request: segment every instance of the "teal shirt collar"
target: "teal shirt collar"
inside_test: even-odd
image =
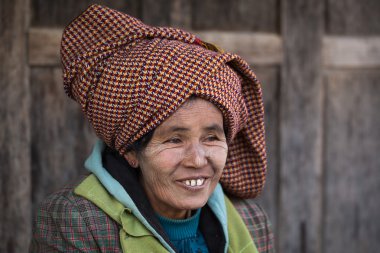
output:
[[[193,237],[196,235],[198,227],[200,217],[201,209],[198,209],[194,214],[194,215],[187,219],[171,219],[161,216],[157,214],[157,216],[160,222],[171,240],[181,240],[186,238]]]

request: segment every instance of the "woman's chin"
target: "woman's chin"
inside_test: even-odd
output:
[[[212,183],[208,181],[201,187],[190,187],[182,185],[181,184],[182,191],[177,191],[178,195],[176,196],[178,203],[182,210],[193,210],[201,208],[206,205],[207,202],[210,196],[215,188],[216,184],[210,184]]]
[[[206,205],[208,198],[209,197],[201,198],[197,197],[199,198],[190,198],[182,199],[179,204],[179,205],[181,208],[179,209],[186,210],[195,210],[201,208]]]

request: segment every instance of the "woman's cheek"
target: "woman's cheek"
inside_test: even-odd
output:
[[[209,154],[210,159],[214,165],[215,166],[223,169],[225,165],[227,159],[228,151],[227,147],[221,147],[217,146],[210,149]]]
[[[165,170],[166,169],[170,170],[175,168],[174,167],[183,159],[185,153],[181,150],[183,149],[175,148],[170,148],[172,149],[167,149],[154,156],[155,163]]]
[[[173,148],[169,150],[168,149],[169,156],[174,160],[178,161],[182,160],[185,156],[186,152],[186,149],[182,146],[180,147]]]

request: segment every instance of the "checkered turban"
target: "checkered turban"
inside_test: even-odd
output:
[[[82,110],[93,127],[97,135],[109,146],[123,155],[134,142],[159,125],[172,114],[191,96],[201,97],[216,105],[222,112],[227,133],[229,151],[221,182],[225,191],[234,196],[246,198],[254,197],[259,194],[265,182],[266,160],[264,133],[263,108],[261,86],[255,75],[246,62],[237,55],[221,52],[209,43],[204,42],[192,34],[179,29],[149,26],[128,15],[100,5],[92,5],[65,28],[61,44],[61,56],[64,78],[64,87],[67,94],[81,105]]]

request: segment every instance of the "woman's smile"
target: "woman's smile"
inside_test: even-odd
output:
[[[203,185],[205,181],[205,178],[198,178],[194,179],[188,179],[182,182],[187,186],[196,187],[204,186]]]
[[[182,179],[177,181],[180,187],[184,188],[185,190],[192,191],[200,191],[206,188],[210,182],[210,177],[202,176],[199,176],[195,177],[190,177],[186,179]]]

